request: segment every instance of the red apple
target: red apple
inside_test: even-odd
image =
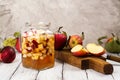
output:
[[[16,45],[15,46],[16,50],[20,53],[22,52],[21,48],[20,44],[21,46],[20,39],[21,38],[16,38]]]
[[[103,55],[105,53],[105,49],[100,45],[98,45],[94,43],[88,43],[86,47],[89,53],[93,54],[91,55],[99,56]]]
[[[21,36],[20,32],[15,32],[14,35],[15,39],[16,37],[16,42],[15,46],[16,50],[20,53],[22,52],[21,48],[20,44],[21,46],[20,38],[20,34]]]
[[[64,48],[66,44],[67,40],[67,37],[65,32],[60,32],[60,29],[63,27],[60,27],[57,32],[58,33],[53,34],[55,35],[55,50],[60,50]]]
[[[79,44],[82,45],[83,43],[83,41],[84,37],[83,39],[84,33],[82,33],[82,36],[76,35],[71,35],[69,40],[69,44],[70,48],[74,48],[73,47]]]
[[[88,52],[85,48],[82,47],[84,46],[77,44],[79,45],[74,46],[71,50],[72,54],[75,56],[85,56],[89,53]]]
[[[0,48],[0,53],[2,49],[3,48]]]
[[[11,46],[7,46],[5,47],[1,50],[1,52],[0,57],[1,61],[5,63],[9,63],[13,62],[16,56],[16,54],[14,48],[10,47]]]

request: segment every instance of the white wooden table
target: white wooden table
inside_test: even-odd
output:
[[[21,54],[17,53],[16,58],[17,59],[13,60],[15,61],[9,64],[6,64],[1,62],[0,65],[0,80],[120,80],[120,63],[114,62],[115,61],[106,60],[109,62],[112,64],[113,64],[114,70],[113,74],[109,75],[105,75],[101,73],[95,71],[91,69],[83,70],[80,69],[76,67],[70,65],[66,63],[60,62],[62,61],[55,60],[55,66],[52,68],[40,71],[30,69],[26,68],[23,67],[21,63]]]

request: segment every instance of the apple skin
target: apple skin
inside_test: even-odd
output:
[[[11,46],[7,46],[3,48],[0,55],[1,58],[0,58],[2,62],[7,63],[9,63],[13,62],[16,56],[16,54],[14,48],[10,47]]]
[[[20,44],[20,38],[18,38],[20,37],[16,38],[16,43],[15,47],[18,52],[21,53],[22,52]]]
[[[15,39],[16,37],[16,42],[15,46],[16,50],[20,53],[22,52],[21,48],[20,44],[21,46],[21,39],[20,41],[21,37],[20,39],[21,33],[19,32],[15,32],[14,35]],[[27,34],[26,32],[25,34]]]
[[[73,55],[78,57],[79,56],[86,56],[88,53],[87,49],[83,48],[83,46],[78,44],[79,45],[74,46],[71,50],[71,51]]]
[[[105,54],[105,50],[101,51],[103,52],[98,53],[94,53],[88,52],[91,54],[95,56],[100,56],[104,54]]]
[[[81,45],[83,44],[83,40],[82,37],[81,37],[78,35],[71,35],[69,40],[69,44],[70,48],[72,48],[78,44],[82,44]]]
[[[81,50],[76,52],[72,52],[74,56],[85,56],[89,53],[87,52],[85,52],[87,51],[83,49]]]
[[[55,50],[61,50],[65,47],[67,40],[67,36],[61,33],[57,33],[53,34],[55,35]]]

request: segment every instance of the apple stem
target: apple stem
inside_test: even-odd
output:
[[[114,38],[115,36],[115,34],[113,33],[111,33]]]
[[[62,26],[58,28],[60,29],[57,30],[57,32],[61,33],[60,30],[64,27]]]
[[[120,41],[118,36],[118,34],[116,38],[114,33],[111,33],[113,37],[114,41],[115,39],[117,43],[120,44]]]
[[[82,34],[82,40],[84,40],[85,36],[83,31]]]
[[[118,38],[117,36],[116,38],[114,33],[111,33],[113,37],[113,40],[118,42],[119,39]]]
[[[113,40],[118,40],[118,36],[117,38],[114,33],[111,33],[113,37]]]

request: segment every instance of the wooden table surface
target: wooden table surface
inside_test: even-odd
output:
[[[101,73],[97,72],[91,69],[83,70],[82,70],[76,67],[70,65],[66,63],[64,63],[58,60],[55,60],[55,66],[52,68],[40,71],[35,70],[26,68],[23,67],[21,63],[21,54],[17,53],[16,58],[17,59],[13,60],[15,61],[9,64],[6,64],[1,62],[0,65],[0,80],[120,80],[120,63],[114,62],[115,61],[106,60],[110,63],[113,64],[114,70],[113,74],[109,75],[105,75]]]

